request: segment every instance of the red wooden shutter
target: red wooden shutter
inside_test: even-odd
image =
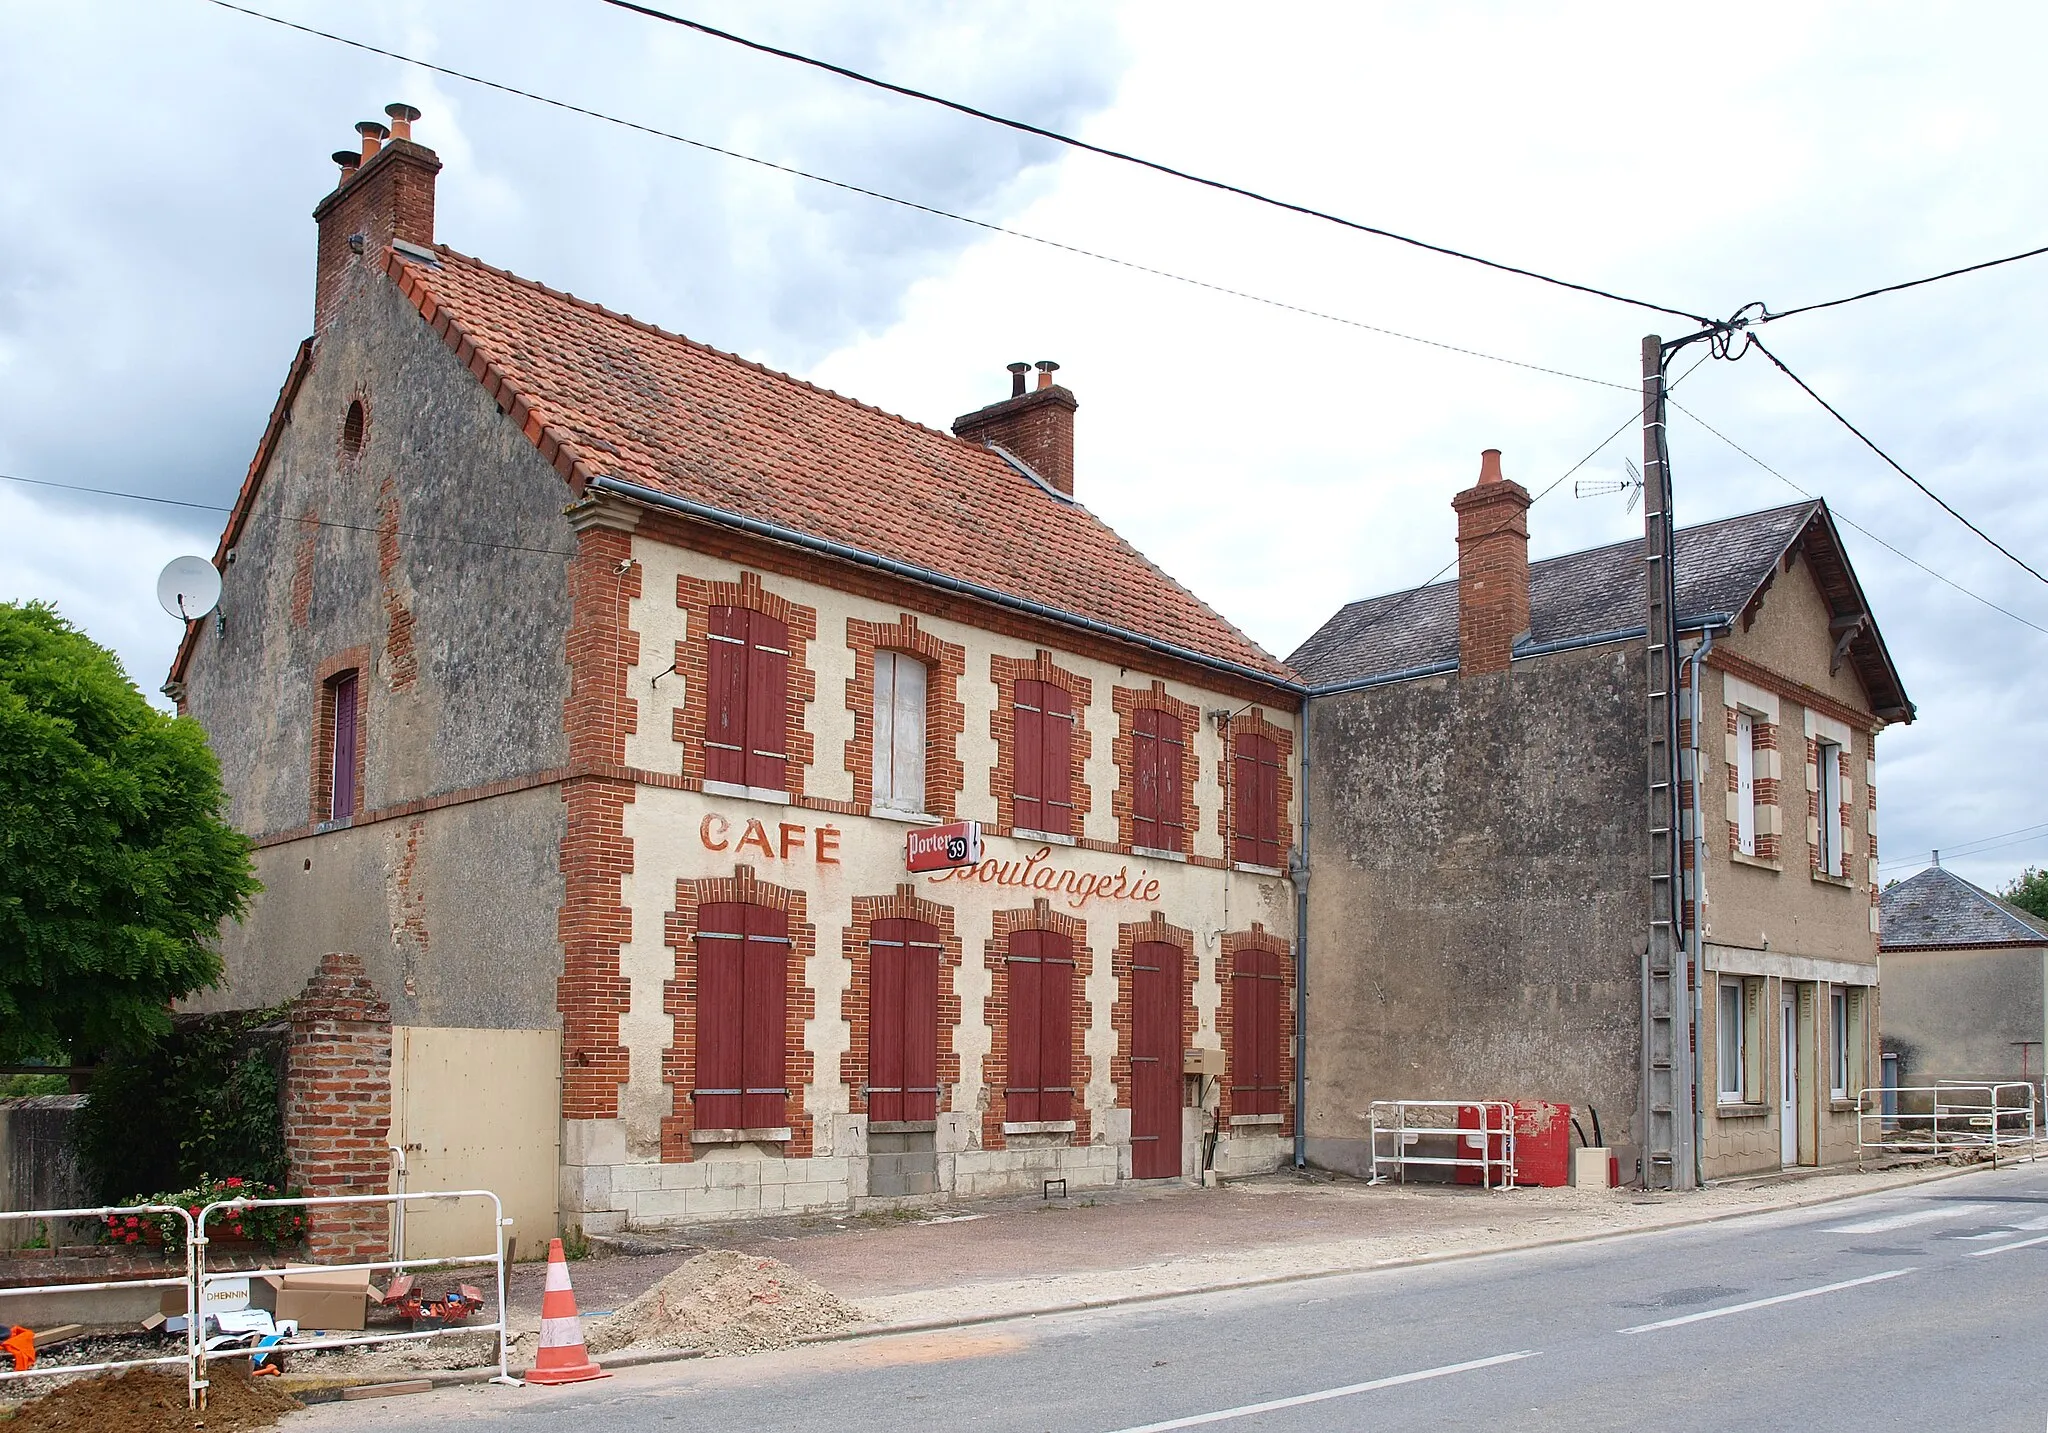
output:
[[[703,904],[698,909],[695,1090],[695,1126],[710,1129],[742,1126],[744,967],[746,956],[746,905],[720,902]]]
[[[758,612],[751,612],[747,650],[745,743],[747,747],[745,785],[776,791],[786,790],[786,704],[788,649],[786,624]]]
[[[1074,835],[1071,755],[1075,722],[1071,694],[1064,689],[1049,683],[1039,683],[1044,715],[1041,765],[1042,823],[1037,829],[1060,835]]]
[[[1052,830],[1044,804],[1046,728],[1048,724],[1041,694],[1047,684],[1028,680],[1016,682],[1012,711],[1013,761],[1013,826],[1033,830]]]
[[[1072,1119],[1073,1090],[1072,1085],[1073,990],[1076,965],[1069,940],[1051,932],[1041,932],[1041,992],[1039,1027],[1040,1051],[1039,1069],[1040,1085],[1039,1118],[1048,1122]]]
[[[743,1098],[740,1125],[747,1128],[781,1127],[787,1122],[785,1076],[787,1047],[786,1008],[786,978],[789,958],[786,919],[781,911],[752,905],[745,907],[747,922],[744,968]]]
[[[1277,746],[1269,739],[1246,733],[1235,738],[1234,793],[1235,860],[1245,863],[1272,866],[1280,865],[1278,774]]]
[[[873,922],[870,936],[868,1110],[871,1120],[904,1120],[905,983],[906,965],[904,920],[886,919]]]
[[[1262,952],[1261,975],[1258,983],[1259,995],[1258,1030],[1260,1051],[1259,1055],[1260,1113],[1275,1114],[1281,1112],[1281,1006],[1282,978],[1279,971],[1280,956],[1272,952]]]
[[[901,1048],[902,1118],[909,1120],[935,1120],[938,1112],[938,982],[941,947],[938,929],[922,922],[904,921],[903,926],[902,1037]]]
[[[1010,934],[1007,966],[1008,984],[1007,1055],[1005,1119],[1009,1121],[1025,1122],[1041,1120],[1041,1001],[1045,981],[1040,949],[1046,933],[1035,931],[1017,931]]]
[[[710,609],[706,647],[705,734],[705,779],[747,785],[747,691],[749,612],[742,608],[714,607]]]
[[[357,674],[352,671],[339,676],[330,684],[329,699],[332,705],[333,731],[330,795],[328,819],[350,818],[355,812],[357,750],[359,741],[357,702],[358,687]]]
[[[1157,733],[1160,715],[1155,709],[1145,708],[1134,713],[1132,744],[1133,816],[1133,844],[1164,850],[1158,824],[1161,801]]]
[[[1183,735],[1179,718],[1159,711],[1155,716],[1155,734],[1153,753],[1157,768],[1155,779],[1157,839],[1150,843],[1158,848],[1177,852],[1185,849],[1186,831],[1183,816]]]
[[[1258,1037],[1258,980],[1254,959],[1257,952],[1238,952],[1231,977],[1233,1006],[1228,1054],[1233,1114],[1260,1113],[1257,1104],[1259,1045]]]

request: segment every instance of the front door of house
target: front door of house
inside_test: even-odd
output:
[[[1132,971],[1132,1174],[1134,1178],[1169,1178],[1182,1174],[1181,1103],[1181,980],[1182,952],[1178,946],[1157,942],[1139,942],[1134,949]]]
[[[1799,1100],[1798,1079],[1799,1057],[1797,1008],[1796,995],[1789,983],[1783,987],[1781,996],[1780,1089],[1781,1162],[1788,1167],[1798,1163],[1798,1110]]]

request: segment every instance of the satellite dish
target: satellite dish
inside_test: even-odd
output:
[[[221,593],[221,576],[209,560],[195,556],[184,556],[171,560],[158,579],[157,592],[159,603],[170,616],[187,621],[203,618],[215,608]]]

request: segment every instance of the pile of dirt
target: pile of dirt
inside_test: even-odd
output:
[[[743,1354],[793,1346],[807,1335],[830,1332],[866,1318],[858,1309],[776,1259],[721,1249],[698,1255],[608,1317],[592,1321],[586,1332],[587,1347],[596,1355],[634,1346],[693,1348],[708,1356]]]
[[[152,1370],[132,1370],[118,1374],[78,1378],[19,1406],[12,1418],[0,1423],[7,1433],[134,1433],[199,1429],[207,1433],[242,1433],[271,1428],[286,1413],[303,1406],[267,1379],[250,1379],[245,1373],[216,1365],[211,1371],[206,1410],[189,1409],[184,1375]]]

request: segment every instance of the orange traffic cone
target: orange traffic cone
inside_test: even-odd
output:
[[[561,1240],[557,1237],[551,1241],[542,1307],[541,1339],[534,1364],[524,1375],[526,1382],[551,1386],[611,1376],[592,1362],[587,1352]]]

